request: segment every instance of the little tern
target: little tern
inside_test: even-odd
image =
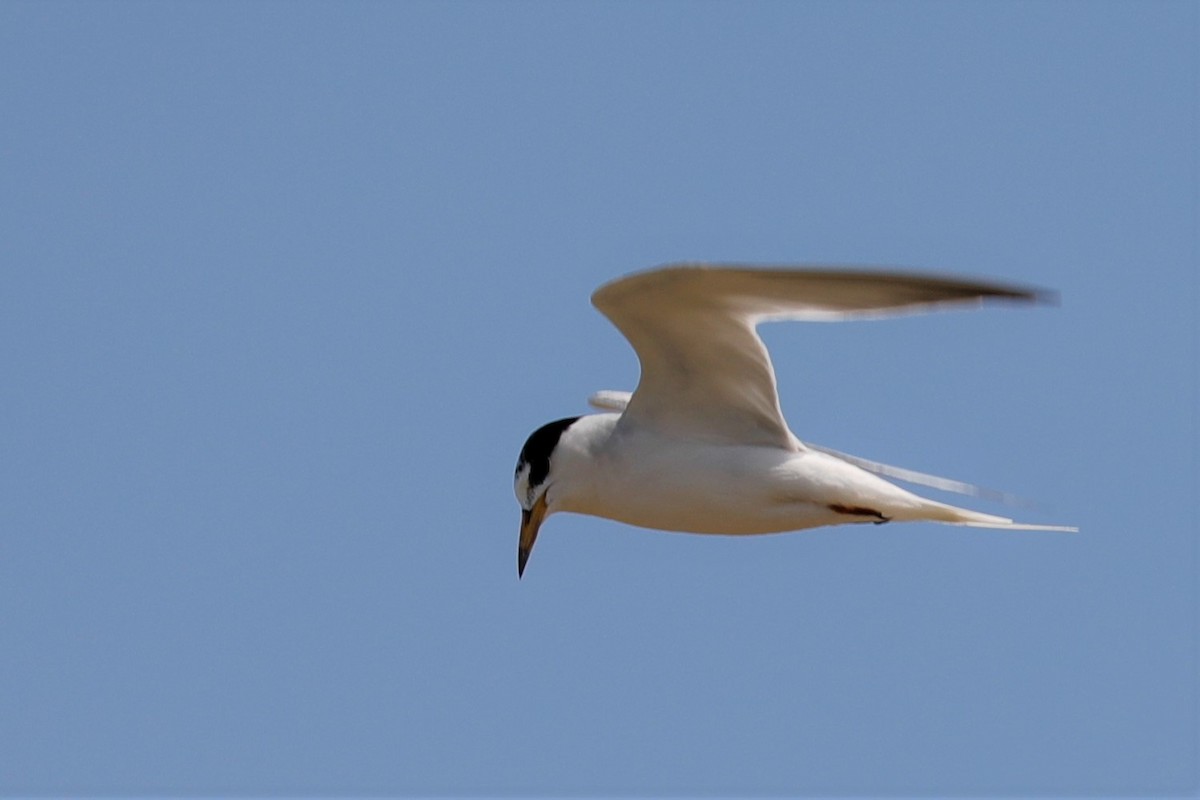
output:
[[[892,271],[677,264],[625,276],[598,288],[591,301],[629,341],[640,360],[641,376],[635,392],[601,391],[589,398],[592,406],[607,412],[558,420],[536,430],[523,445],[515,470],[515,491],[522,510],[518,550],[518,576],[522,576],[542,523],[554,512],[571,512],[596,516],[645,528],[692,533],[742,535],[776,533],[845,523],[921,521],[980,527],[1075,532],[1074,527],[1027,524],[926,499],[884,480],[884,476],[970,494],[983,493],[969,485],[852,456],[801,441],[789,429],[781,410],[773,367],[756,325],[771,320],[830,321],[877,318],[994,301],[1029,304],[1051,300],[1053,295],[1035,289],[953,277]]]

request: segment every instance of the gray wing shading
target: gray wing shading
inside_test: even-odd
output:
[[[1054,296],[1035,289],[967,279],[905,272],[818,267],[768,268],[733,265],[676,264],[630,275],[601,286],[592,296],[592,303],[620,330],[636,351],[641,365],[641,377],[621,424],[650,427],[666,434],[722,442],[793,448],[800,447],[788,429],[780,408],[773,368],[767,350],[755,330],[758,323],[770,320],[833,321],[884,317],[924,312],[937,308],[977,306],[988,300],[1028,303],[1052,301]]]

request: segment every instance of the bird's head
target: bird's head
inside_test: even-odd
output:
[[[570,417],[546,424],[530,435],[520,453],[515,471],[514,490],[522,511],[518,551],[518,576],[522,575],[542,523],[552,510],[548,491],[554,482],[554,455],[562,435],[579,417]]]

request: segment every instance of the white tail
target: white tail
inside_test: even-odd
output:
[[[1080,528],[1073,526],[1067,526],[1036,524],[1019,523],[999,518],[1004,521],[988,522],[980,522],[974,521],[953,523],[961,526],[1000,529],[1077,533]]]
[[[913,520],[922,519],[960,526],[1001,529],[1018,530],[1065,532],[1078,532],[1078,527],[1068,526],[1020,523],[1008,518],[987,514],[926,500],[923,505],[914,510]]]
[[[945,491],[994,500],[1009,505],[1029,505],[1016,496],[959,481],[882,463],[844,453],[824,446],[806,443],[807,447],[845,461],[874,474],[934,488]],[[1077,527],[1067,526],[1018,523],[1009,518],[986,514],[922,499],[927,504],[920,507],[913,519],[924,519],[956,525],[987,528],[1065,532],[1079,532]]]

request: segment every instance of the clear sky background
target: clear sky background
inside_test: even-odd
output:
[[[1197,788],[1197,5],[1190,3],[7,3],[0,14],[0,794],[744,794],[1190,793]],[[550,519],[520,583],[512,470],[525,436],[546,421],[583,412],[591,391],[637,384],[633,351],[587,301],[594,287],[625,272],[683,259],[902,265],[1057,288],[1061,308],[991,309],[863,324],[768,326],[785,412],[798,436],[848,452],[1010,491],[1036,504],[1016,509],[967,499],[978,510],[1082,527],[1078,536],[921,525],[852,526],[745,539],[657,533],[567,514]]]

